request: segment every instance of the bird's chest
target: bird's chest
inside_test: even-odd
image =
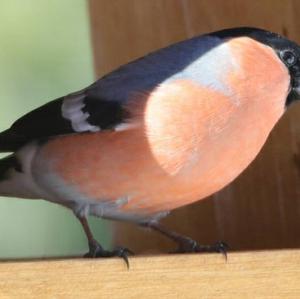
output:
[[[112,207],[125,213],[154,213],[173,209],[203,198],[221,189],[242,172],[258,153],[275,123],[282,113],[281,109],[275,109],[267,119],[258,116],[258,112],[261,107],[254,102],[246,104],[212,90],[199,88],[192,85],[184,86],[181,90],[176,84],[174,91],[172,86],[168,86],[171,90],[160,90],[148,99],[147,104],[137,118],[135,128],[117,132],[106,132],[69,136],[53,140],[46,145],[41,152],[39,161],[43,161],[44,179],[42,183],[63,198],[77,197],[92,202],[118,203]],[[53,177],[59,178],[59,182],[53,179]]]
[[[157,201],[159,196],[168,197],[165,201],[170,209],[201,199],[223,188],[241,173],[254,159],[267,139],[269,133],[283,112],[282,93],[275,90],[270,96],[275,98],[275,102],[266,100],[264,93],[256,93],[254,97],[246,94],[234,96],[224,95],[219,92],[183,82],[182,88],[168,86],[169,91],[161,90],[148,103],[145,115],[145,125],[150,152],[157,165],[164,171],[167,188],[162,193],[166,195],[157,195]],[[170,97],[173,89],[174,96]],[[276,97],[280,99],[276,104]]]

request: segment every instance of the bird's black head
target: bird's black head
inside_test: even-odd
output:
[[[295,42],[291,41],[284,37],[276,33],[268,31],[262,29],[246,27],[237,28],[227,29],[220,31],[216,32],[212,34],[221,38],[226,38],[242,36],[247,36],[256,40],[269,46],[276,52],[278,56],[288,69],[291,79],[290,86],[290,90],[289,94],[287,98],[286,105],[288,105],[294,101],[300,99],[300,47]]]

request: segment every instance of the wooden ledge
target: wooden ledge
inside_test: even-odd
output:
[[[192,255],[174,255],[134,257],[130,258],[130,269],[128,270],[124,262],[120,259],[90,260],[81,259],[0,262],[0,298],[107,298],[111,299],[132,298],[164,298],[232,298],[300,298],[300,250],[281,250],[279,251],[269,251],[234,253],[230,253],[226,262],[223,256],[218,254]]]

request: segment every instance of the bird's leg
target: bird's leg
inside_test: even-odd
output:
[[[128,268],[129,268],[128,255],[133,253],[128,249],[122,247],[118,247],[111,251],[108,251],[104,249],[103,248],[94,237],[91,231],[87,220],[86,217],[77,215],[76,216],[82,225],[83,228],[85,233],[88,240],[89,248],[89,252],[83,256],[88,258],[109,257],[119,257],[123,258],[126,263]]]
[[[86,217],[78,216],[77,217],[78,219],[82,225],[83,228],[87,238],[88,239],[89,251],[85,256],[86,257],[96,257],[98,252],[104,251],[102,247],[97,241],[94,237],[91,231],[87,220]]]
[[[214,244],[210,245],[201,245],[192,239],[188,237],[184,236],[172,231],[170,231],[160,225],[156,222],[149,222],[142,225],[143,226],[150,228],[158,232],[171,239],[178,244],[178,247],[176,251],[173,252],[178,253],[182,253],[205,252],[218,252],[224,254],[224,255],[227,260],[227,254],[228,246],[226,243],[222,242],[218,242]]]

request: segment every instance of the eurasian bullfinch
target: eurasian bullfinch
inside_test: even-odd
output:
[[[219,242],[210,246],[200,245],[191,239],[167,230],[159,225],[159,220],[172,210],[202,199],[216,192],[234,180],[254,159],[264,144],[271,130],[289,105],[300,97],[300,49],[298,45],[277,34],[254,28],[234,28],[207,34],[183,41],[157,51],[123,66],[103,77],[88,87],[50,102],[21,117],[8,129],[0,134],[0,151],[12,153],[0,160],[0,195],[34,199],[42,198],[71,209],[82,224],[89,243],[89,257],[102,257],[119,256],[127,259],[128,249],[120,248],[110,251],[104,250],[90,232],[86,217],[90,215],[116,220],[133,222],[160,232],[178,243],[180,252],[226,251],[226,243]]]

